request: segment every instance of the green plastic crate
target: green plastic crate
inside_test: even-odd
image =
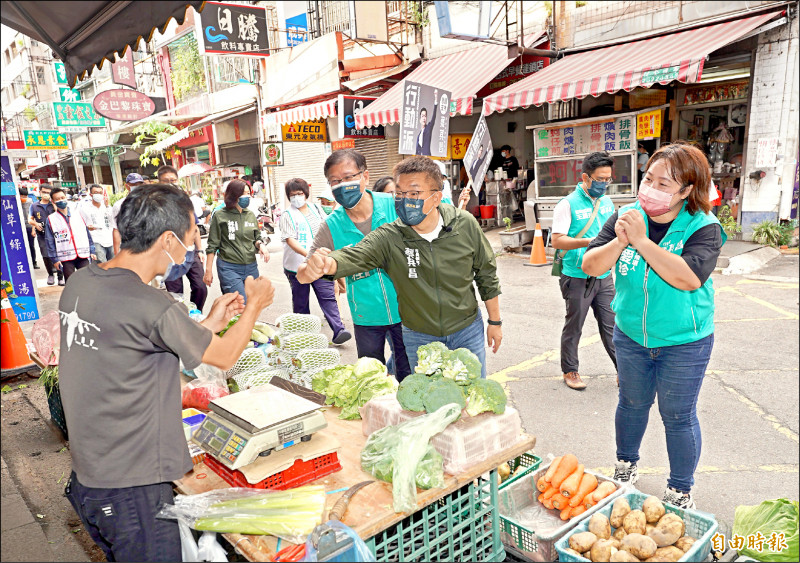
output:
[[[538,469],[543,459],[527,451],[520,456],[508,462],[513,476],[513,473],[521,466],[526,468],[515,476],[511,477],[502,483],[501,483],[498,490],[502,490],[513,483],[523,478]]]
[[[497,470],[492,470],[488,480],[481,477],[407,517],[398,523],[368,539],[366,543],[378,561],[505,561],[505,553],[500,537],[499,529]]]

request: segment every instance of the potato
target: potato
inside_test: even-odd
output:
[[[608,518],[602,514],[596,513],[590,518],[588,526],[588,531],[594,533],[598,539],[609,539],[611,536],[611,527]]]
[[[613,537],[606,541],[610,541],[613,547],[618,550],[621,546],[621,541]]]
[[[627,534],[645,534],[646,530],[646,519],[644,513],[640,510],[632,510],[623,518],[623,527]]]
[[[625,536],[627,533],[623,527],[618,527],[614,532],[612,536],[612,537],[621,541]]]
[[[610,561],[612,562],[635,563],[641,561],[631,553],[627,551],[620,550],[616,552],[611,556]]]
[[[615,528],[621,528],[623,523],[624,518],[631,510],[629,503],[625,498],[619,498],[614,502],[610,519],[611,526]]]
[[[665,547],[673,545],[684,533],[685,529],[685,525],[682,519],[678,516],[669,512],[661,518],[655,528],[647,532],[647,536],[654,540],[658,547]]]
[[[593,532],[581,532],[572,535],[569,539],[569,547],[574,550],[583,553],[589,551],[598,538]]]
[[[655,528],[655,524],[647,523],[645,527],[645,536],[650,530]]]
[[[666,547],[661,547],[656,550],[654,557],[658,557],[674,562],[679,560],[684,554],[684,552],[678,548],[673,546],[668,546]]]
[[[638,533],[628,533],[622,540],[620,550],[628,551],[641,560],[646,559],[654,555],[658,547],[653,539]]]
[[[580,553],[570,548],[568,548],[564,550],[564,552],[576,557],[580,557],[584,556]]]
[[[677,540],[674,545],[685,553],[689,551],[694,543],[698,540],[690,536],[683,536]]]
[[[607,539],[598,539],[592,546],[590,552],[590,558],[592,562],[609,562],[611,556],[618,550],[612,545],[612,541]]]
[[[662,556],[658,556],[654,555],[654,556],[649,558],[645,560],[644,561],[648,563],[667,563],[673,560],[666,558]]]
[[[654,496],[648,496],[645,500],[642,506],[642,510],[645,514],[647,523],[656,523],[666,512],[664,505],[658,497]]]

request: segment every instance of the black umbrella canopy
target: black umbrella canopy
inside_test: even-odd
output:
[[[180,24],[184,22],[188,6],[201,11],[205,2],[199,1],[23,1],[3,0],[0,4],[0,22],[5,25],[51,47],[56,57],[64,61],[68,82],[72,86],[91,72],[94,66],[102,67],[105,61],[115,62],[115,55],[122,56],[128,45],[135,47],[143,37],[148,42],[156,29],[163,33],[172,17]]]

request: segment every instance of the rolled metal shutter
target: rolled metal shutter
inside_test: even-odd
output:
[[[304,179],[311,185],[310,193],[312,198],[318,194],[328,185],[323,172],[324,163],[329,153],[325,151],[326,144],[319,142],[284,142],[284,166],[269,167],[272,173],[272,191],[273,201],[278,201],[285,209],[287,205],[284,187],[287,180],[297,177]]]
[[[401,161],[404,155],[398,154],[398,138],[377,138],[361,139],[355,138],[355,149],[362,153],[365,157],[370,175],[370,183],[372,184],[383,176],[391,176],[394,165]]]

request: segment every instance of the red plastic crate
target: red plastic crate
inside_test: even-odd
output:
[[[257,483],[251,484],[239,470],[230,470],[210,455],[206,453],[204,457],[205,464],[229,484],[234,487],[240,487],[281,490],[293,488],[303,485],[340,470],[341,466],[336,451],[305,461],[299,459],[292,466]]]

